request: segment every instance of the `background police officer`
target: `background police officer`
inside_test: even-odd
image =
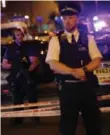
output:
[[[63,1],[63,5],[60,9],[65,30],[64,31],[64,32],[51,38],[50,42],[49,43],[49,47],[46,59],[46,61],[50,66],[50,67],[54,72],[58,73],[57,78],[59,84],[59,88],[61,116],[61,135],[74,135],[75,133],[79,111],[81,111],[85,126],[86,127],[87,135],[100,135],[100,114],[94,89],[94,87],[97,83],[97,79],[96,78],[93,74],[93,70],[95,70],[100,64],[102,56],[97,47],[94,38],[83,31],[78,30],[78,15],[80,11],[80,8],[76,6],[71,2],[70,1],[66,2]]]
[[[11,44],[13,45],[9,45],[5,53],[2,63],[2,67],[6,69],[11,69],[11,72],[9,80],[11,88],[13,102],[16,106],[18,104],[23,104],[23,102],[25,94],[26,94],[30,103],[35,102],[37,102],[36,87],[36,80],[35,71],[38,65],[38,60],[36,52],[36,50],[31,47],[27,47],[26,45],[22,44],[23,39],[24,35],[21,29],[15,29],[14,31],[14,35],[15,41]],[[18,118],[16,118],[13,122],[13,124],[20,124],[22,123],[22,119]],[[35,119],[38,121],[38,118]]]

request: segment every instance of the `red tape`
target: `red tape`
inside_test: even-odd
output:
[[[19,111],[5,112],[1,112],[1,117],[3,118],[18,117],[45,117],[56,116],[60,116],[60,110],[50,110],[52,109],[46,111],[42,110],[44,111],[40,110],[42,111],[30,110]],[[106,113],[110,112],[110,107],[103,107],[101,109],[100,107],[100,111],[103,113]]]
[[[58,100],[54,100],[52,101],[46,101],[34,103],[28,103],[17,105],[13,105],[3,106],[2,105],[0,109],[3,110],[11,109],[20,108],[26,108],[31,107],[35,107],[39,106],[37,107],[48,106],[59,105],[59,101]],[[110,100],[110,95],[101,95],[103,96],[98,96],[97,98],[99,101],[104,100]]]
[[[13,109],[18,108],[22,108],[35,107],[40,106],[38,107],[46,106],[59,105],[59,101],[57,100],[53,100],[55,101],[46,101],[34,103],[28,103],[17,105],[11,105],[5,106],[1,106],[1,110]]]

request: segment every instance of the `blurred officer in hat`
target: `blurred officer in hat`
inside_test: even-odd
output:
[[[81,11],[81,8],[76,5],[72,2],[71,1],[65,2],[63,0],[61,7],[60,5],[60,10],[64,26],[64,31],[59,33],[58,35],[54,36],[50,39],[48,51],[46,59],[46,61],[50,66],[51,69],[56,73],[57,73],[56,77],[59,89],[60,106],[61,112],[61,121],[60,126],[61,135],[75,135],[75,131],[77,125],[78,115],[80,111],[84,120],[84,124],[87,132],[87,135],[100,135],[100,113],[96,96],[94,89],[99,84],[95,75],[93,75],[93,71],[99,66],[102,58],[102,56],[100,52],[97,47],[96,43],[93,37],[93,36],[88,35],[87,32],[81,31],[78,28],[78,16]]]
[[[16,28],[18,29],[14,29],[14,32],[13,32],[15,40],[12,44],[8,46],[5,53],[3,58],[2,65],[3,68],[11,71],[10,74],[10,75],[7,80],[8,80],[10,88],[10,90],[12,94],[12,98],[13,102],[15,105],[22,104],[24,103],[24,98],[26,94],[28,99],[28,100],[30,103],[37,102],[36,85],[36,72],[38,65],[38,58],[36,52],[36,50],[31,46],[33,45],[29,46],[26,45],[22,42],[23,40],[24,35],[21,29]],[[23,120],[22,118],[16,118],[12,120],[12,124],[14,125],[18,125],[22,124]],[[36,117],[32,119],[36,122],[39,122],[39,118],[37,117]],[[17,108],[19,109],[14,109],[16,110],[20,110],[23,108]]]

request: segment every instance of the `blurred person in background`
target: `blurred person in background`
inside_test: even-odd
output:
[[[23,104],[25,95],[27,95],[27,96],[29,103],[37,102],[36,84],[36,73],[35,75],[38,65],[38,59],[36,51],[33,47],[29,46],[28,48],[27,46],[23,44],[24,33],[20,30],[22,29],[15,29],[13,33],[14,33],[14,42],[10,45],[7,48],[3,58],[2,65],[2,66],[4,69],[11,70],[10,74],[11,75],[7,78],[9,83],[11,94],[12,92],[12,98],[14,105]],[[15,118],[12,122],[13,125],[17,125],[22,124],[23,119],[21,118]],[[37,117],[32,119],[36,120],[35,121],[39,122],[39,118]],[[17,110],[21,110],[22,108],[18,109],[14,109]]]

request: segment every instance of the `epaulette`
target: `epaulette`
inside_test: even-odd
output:
[[[58,31],[56,34],[56,36],[61,36],[64,32],[64,30],[60,30],[62,31]]]
[[[50,36],[50,40],[49,38],[50,41],[53,36],[57,36],[60,40],[60,37],[64,34],[64,30],[60,30],[62,31],[59,31],[55,33],[53,34],[55,35]]]

